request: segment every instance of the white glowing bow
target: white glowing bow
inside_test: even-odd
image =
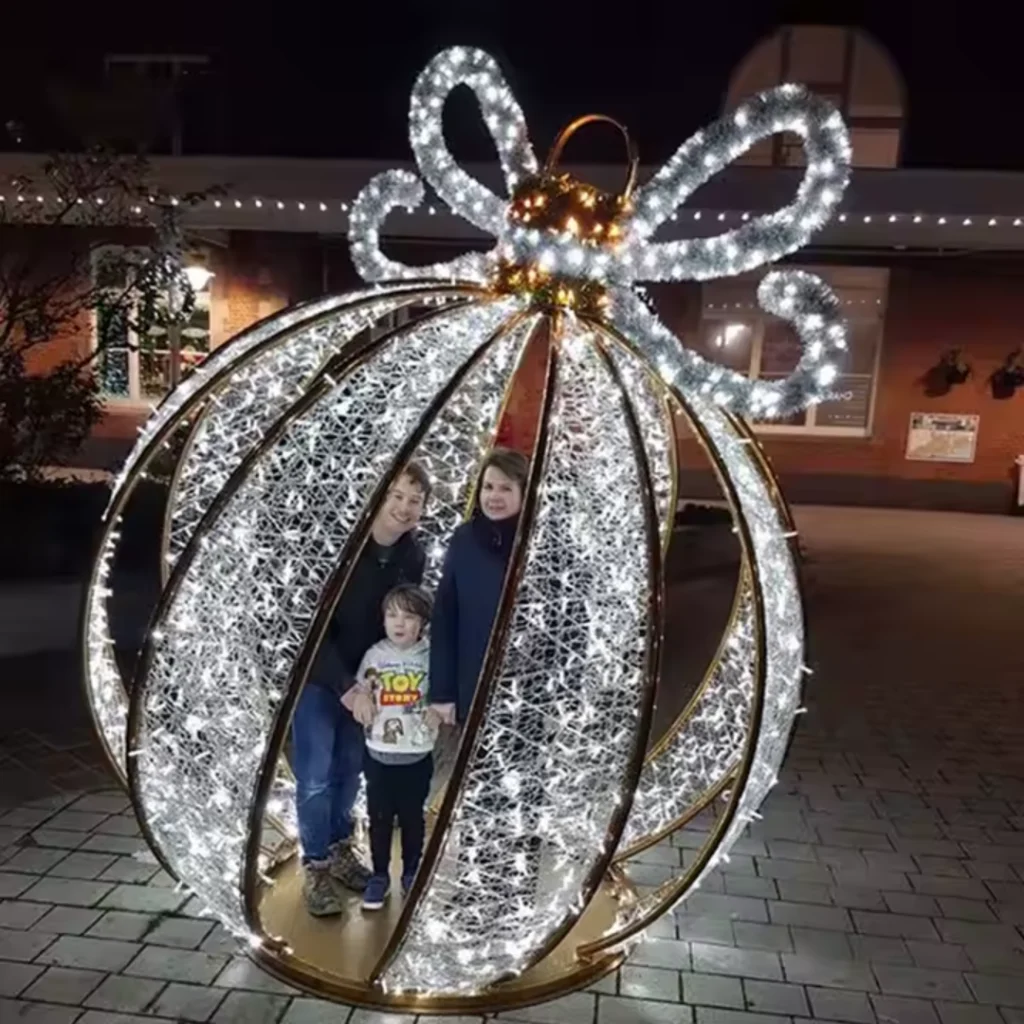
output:
[[[508,220],[508,200],[496,195],[457,165],[445,144],[441,118],[448,95],[460,84],[474,91],[497,150],[509,193],[538,167],[522,112],[493,58],[480,50],[457,47],[438,53],[416,80],[410,103],[410,141],[421,175],[451,210],[497,239],[491,251],[468,253],[445,263],[413,267],[388,259],[379,248],[380,225],[394,207],[414,210],[424,199],[423,182],[409,171],[393,170],[376,175],[359,194],[352,208],[349,233],[353,261],[362,278],[371,281],[434,277],[486,282],[499,259],[539,260],[546,269],[604,282],[613,298],[609,318],[643,348],[665,378],[684,391],[692,389],[739,413],[760,417],[783,416],[831,396],[837,371],[834,361],[846,347],[846,329],[836,298],[826,283],[814,275],[793,270],[768,273],[758,288],[761,309],[790,322],[802,340],[802,356],[791,376],[777,382],[753,381],[689,351],[641,302],[631,286],[644,281],[703,280],[733,276],[767,265],[803,246],[829,219],[849,181],[850,157],[849,135],[837,109],[799,85],[785,84],[758,94],[730,114],[692,136],[635,195],[634,212],[623,221],[624,241],[614,250],[584,246],[574,235],[540,232]],[[698,187],[763,139],[785,130],[801,136],[807,167],[792,204],[750,219],[736,228],[711,237],[652,243],[651,236]]]

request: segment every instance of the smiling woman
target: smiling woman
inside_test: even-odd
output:
[[[438,589],[431,626],[431,656],[432,700],[455,707],[455,723],[464,723],[473,699],[500,602],[508,564],[519,525],[519,517],[529,472],[529,461],[522,454],[506,449],[495,449],[484,460],[478,485],[477,502],[469,521],[458,528],[452,537]]]

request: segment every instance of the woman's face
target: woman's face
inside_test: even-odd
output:
[[[480,494],[480,506],[485,516],[492,521],[499,521],[515,515],[520,511],[522,500],[522,492],[519,484],[495,466],[490,466],[484,471]]]

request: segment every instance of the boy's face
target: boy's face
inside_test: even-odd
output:
[[[420,520],[424,507],[425,495],[422,489],[410,476],[403,474],[393,483],[377,516],[376,522],[383,532],[397,539],[415,527]]]
[[[386,607],[384,613],[384,621],[386,634],[389,640],[400,648],[411,646],[419,639],[422,629],[423,623],[420,617],[394,603],[390,603]]]
[[[493,521],[499,521],[515,515],[521,510],[522,494],[519,484],[495,466],[489,466],[483,474],[480,493],[480,506],[485,516]]]

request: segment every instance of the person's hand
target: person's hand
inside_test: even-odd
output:
[[[435,704],[430,706],[427,711],[428,721],[435,721],[448,725],[455,725],[455,717],[456,711],[454,703],[450,704]]]
[[[429,706],[424,715],[424,719],[426,726],[430,732],[436,734],[443,720],[441,714],[435,706]]]
[[[369,727],[372,724],[374,716],[374,704],[371,698],[367,694],[359,693],[353,698],[351,712],[356,722],[365,727]]]

